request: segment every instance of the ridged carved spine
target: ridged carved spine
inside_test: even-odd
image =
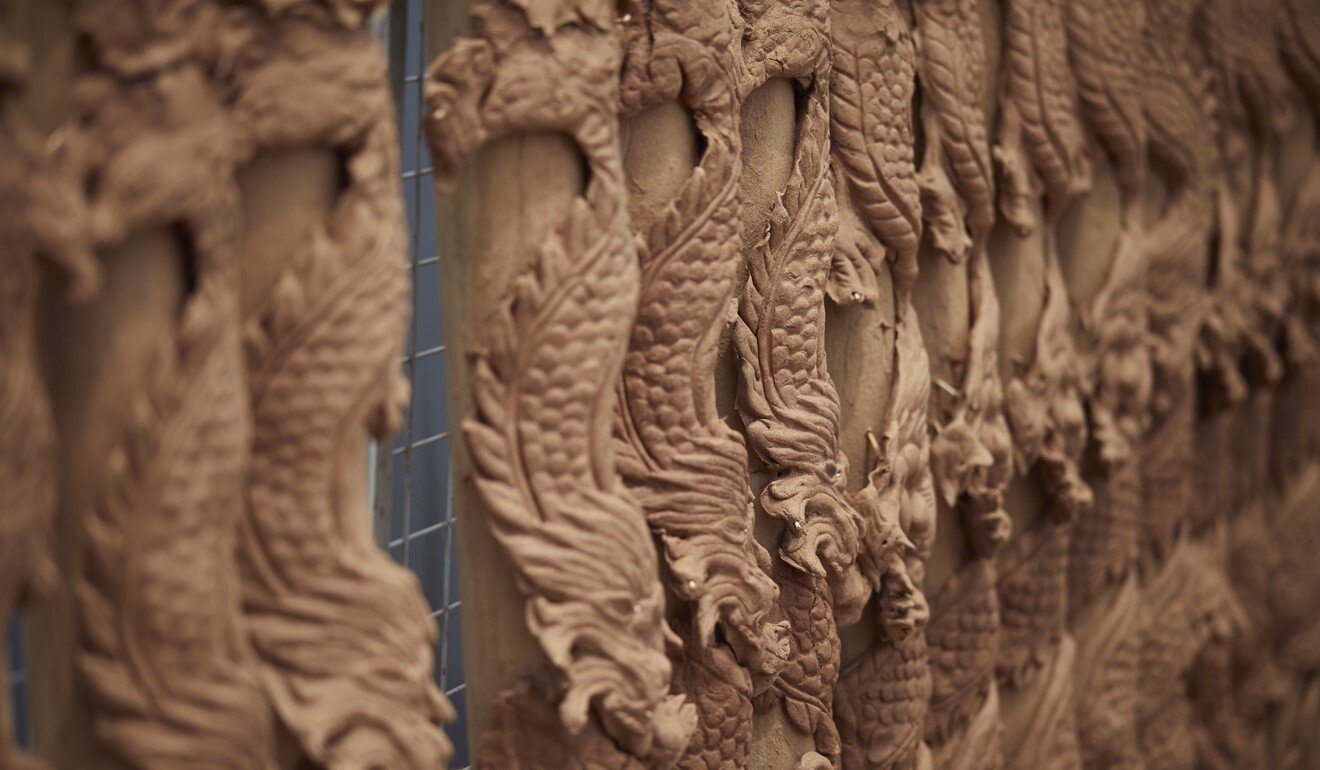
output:
[[[506,311],[476,352],[473,388],[476,410],[463,424],[475,467],[476,484],[489,509],[489,529],[511,558],[521,590],[527,595],[526,614],[529,629],[562,679],[562,691],[547,695],[559,700],[559,720],[569,735],[581,734],[593,713],[607,733],[629,754],[657,764],[671,764],[686,748],[697,716],[681,695],[671,695],[664,591],[658,576],[658,559],[642,508],[628,493],[615,465],[610,433],[616,404],[614,397],[636,311],[639,288],[637,253],[627,217],[617,126],[620,54],[612,3],[592,3],[555,9],[482,1],[471,9],[480,38],[461,39],[432,65],[427,81],[428,134],[439,178],[452,181],[461,163],[482,145],[498,138],[528,131],[560,131],[574,138],[591,171],[587,188],[539,249],[532,267],[513,281]]]
[[[778,589],[767,572],[771,557],[752,537],[754,516],[744,439],[718,415],[713,387],[719,355],[730,339],[729,311],[740,266],[739,210],[740,142],[734,63],[739,51],[729,6],[649,0],[632,4],[624,27],[625,53],[621,90],[624,116],[677,100],[689,108],[706,149],[676,196],[647,231],[639,233],[640,297],[620,380],[614,447],[625,484],[640,504],[654,535],[663,545],[670,595],[679,600],[669,613],[685,645],[675,658],[674,691],[686,694],[698,713],[698,726],[679,767],[746,767],[751,726],[752,681],[765,682],[779,670],[787,653],[786,625],[767,622],[778,601]]]
[[[258,657],[267,697],[304,760],[326,767],[433,767],[447,762],[453,750],[440,725],[455,715],[433,680],[433,646],[438,633],[415,576],[374,544],[364,522],[367,516],[361,465],[368,433],[381,442],[397,429],[410,390],[400,371],[408,310],[405,230],[394,125],[383,56],[364,22],[374,3],[336,10],[308,2],[291,11],[280,4],[248,4],[229,11],[231,65],[224,83],[241,148],[253,154],[272,148],[305,147],[334,151],[342,161],[342,187],[324,220],[316,223],[275,280],[268,302],[245,321],[247,379],[255,427],[239,551],[244,615]]]
[[[780,588],[779,612],[789,623],[789,659],[767,693],[753,701],[761,713],[781,700],[792,726],[815,737],[816,751],[836,762],[840,748],[832,714],[833,694],[838,675],[840,648],[835,619],[836,605],[862,599],[852,593],[859,584],[855,570],[862,520],[845,495],[846,459],[839,446],[840,403],[825,363],[824,305],[839,218],[829,177],[828,52],[828,4],[820,0],[799,0],[785,4],[756,0],[739,3],[744,24],[741,98],[773,78],[796,78],[801,86],[791,178],[770,212],[767,233],[749,249],[749,279],[741,297],[734,339],[739,369],[738,409],[753,449],[772,477],[759,495],[760,511],[784,530],[772,573]]]

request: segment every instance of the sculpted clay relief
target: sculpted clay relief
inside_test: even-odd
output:
[[[1304,0],[621,0],[476,0],[426,4],[428,46],[456,37],[426,73],[424,122],[439,190],[464,616],[467,714],[478,768],[848,769],[1310,767],[1320,755],[1320,596],[1313,552],[1320,543],[1318,365],[1320,18]],[[2,766],[442,768],[452,753],[442,725],[457,715],[434,685],[436,629],[413,576],[369,542],[364,444],[397,428],[409,391],[399,372],[409,301],[397,152],[384,57],[365,23],[382,3],[345,0],[73,0],[42,6],[0,3],[0,298],[0,497],[0,617],[26,612],[37,760],[0,730]]]
[[[6,381],[6,401],[28,424],[24,446],[5,444],[5,467],[20,457],[38,469],[54,446],[38,390],[48,387],[58,430],[59,483],[25,472],[39,486],[17,510],[36,518],[55,501],[58,576],[17,566],[13,589],[5,582],[6,611],[22,588],[57,587],[33,606],[28,629],[36,750],[56,767],[433,766],[447,762],[451,750],[439,723],[452,712],[431,681],[433,627],[414,578],[373,546],[364,526],[363,425],[386,437],[401,390],[396,371],[406,314],[401,205],[383,58],[363,25],[371,4],[335,11],[316,3],[141,3],[82,0],[13,12],[24,33],[43,42],[33,59],[50,90],[5,113],[17,161],[29,170],[8,215],[13,320],[5,325],[7,363],[29,355],[37,256],[59,268],[41,275],[41,382],[34,391],[30,372]],[[310,145],[344,150],[346,185],[333,217],[306,242],[268,304],[245,330],[240,285],[252,241],[241,166],[272,147],[286,150]],[[27,552],[42,565],[40,517]],[[20,55],[6,82],[17,86],[24,64]],[[34,142],[22,118],[45,133]]]

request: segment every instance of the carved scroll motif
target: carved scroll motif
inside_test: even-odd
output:
[[[924,220],[938,257],[966,261],[970,326],[966,351],[947,355],[958,382],[945,382],[930,401],[936,435],[931,448],[931,466],[940,497],[963,518],[971,546],[971,556],[931,599],[931,618],[927,629],[933,690],[925,736],[942,767],[998,767],[1000,762],[1000,730],[994,671],[999,642],[999,615],[994,560],[1009,534],[1010,522],[1002,507],[1002,495],[1012,473],[1011,442],[1003,412],[997,360],[999,312],[985,250],[986,238],[993,220],[993,177],[980,96],[984,65],[979,9],[975,0],[924,0],[915,3],[925,148],[919,172]]]
[[[80,182],[88,192],[89,242],[102,258],[111,249],[134,248],[143,233],[172,232],[191,281],[173,327],[158,339],[140,391],[133,396],[122,432],[106,460],[103,492],[84,518],[77,663],[101,758],[136,767],[273,767],[274,739],[270,714],[241,622],[239,576],[233,556],[242,503],[241,485],[251,434],[242,366],[237,285],[237,190],[223,108],[198,62],[179,3],[148,11],[138,4],[87,1],[75,4],[73,19],[95,63],[79,76],[76,127],[67,141],[81,153]],[[139,26],[106,24],[118,14],[131,14]]]
[[[707,148],[672,203],[666,206],[648,231],[639,233],[640,297],[620,383],[614,449],[625,484],[641,506],[653,533],[663,543],[670,595],[680,600],[670,614],[685,643],[675,662],[674,691],[686,694],[698,712],[698,726],[680,767],[745,767],[751,730],[753,682],[765,683],[780,669],[787,654],[786,623],[768,623],[779,593],[767,571],[771,557],[753,538],[753,504],[747,476],[748,456],[743,440],[718,414],[713,386],[720,349],[728,342],[728,312],[740,266],[738,182],[741,168],[735,65],[738,32],[730,22],[737,11],[722,5],[645,0],[629,7],[621,98],[625,116],[680,99],[690,109]],[[725,643],[715,641],[717,624]]]
[[[619,59],[612,3],[548,6],[480,2],[472,8],[479,38],[462,40],[432,65],[427,82],[428,133],[439,177],[452,180],[464,159],[490,140],[527,131],[560,131],[574,138],[591,170],[587,188],[540,250],[533,269],[516,279],[507,312],[476,357],[475,414],[464,423],[480,491],[490,508],[490,529],[511,558],[527,600],[528,626],[562,679],[558,716],[569,735],[581,734],[594,712],[607,733],[630,754],[664,766],[686,749],[695,721],[694,709],[670,691],[671,664],[664,654],[668,630],[655,550],[643,511],[627,493],[616,470],[610,440],[614,387],[623,363],[638,297],[639,271],[626,211],[616,120]]]
[[[859,607],[864,598],[854,566],[862,521],[845,496],[846,459],[839,447],[839,401],[825,363],[824,303],[838,219],[828,172],[829,153],[827,4],[820,0],[801,0],[789,3],[749,0],[739,3],[744,23],[742,73],[738,86],[741,99],[772,78],[795,78],[801,89],[791,178],[769,215],[768,233],[749,251],[750,278],[742,296],[734,336],[740,375],[737,407],[754,450],[772,477],[759,495],[760,509],[783,533],[773,574],[780,588],[780,611],[790,626],[789,660],[767,694],[754,701],[758,712],[767,711],[782,699],[790,724],[815,738],[817,752],[835,761],[840,750],[831,710],[840,654],[835,618],[836,607]]]
[[[59,578],[52,549],[57,476],[55,464],[55,427],[38,368],[35,323],[40,261],[43,257],[59,268],[73,298],[84,297],[96,288],[97,268],[85,242],[86,212],[76,180],[67,173],[67,161],[44,149],[14,103],[18,91],[27,85],[30,50],[0,28],[0,170],[0,310],[0,623],[8,627],[11,614],[29,601],[49,594]],[[16,748],[8,723],[0,725],[0,767],[45,767]],[[10,661],[8,645],[0,641],[0,655]],[[7,677],[0,675],[0,686],[9,686]]]
[[[230,8],[221,54],[231,65],[222,84],[244,153],[291,147],[327,148],[342,157],[344,186],[324,223],[317,223],[277,279],[269,301],[247,324],[245,337],[251,405],[255,428],[239,552],[245,618],[260,661],[263,683],[276,714],[308,761],[327,767],[433,767],[447,763],[452,748],[439,725],[454,713],[431,679],[436,629],[414,575],[374,546],[361,522],[366,514],[351,480],[361,465],[366,431],[383,440],[396,430],[409,390],[399,371],[407,314],[406,246],[395,137],[383,56],[363,24],[374,3],[334,10],[314,4],[263,3]]]
[[[915,52],[907,22],[892,2],[872,4],[842,0],[831,5],[831,32],[834,56],[831,78],[831,152],[841,219],[831,280],[831,296],[838,304],[875,301],[878,270],[891,270],[898,316],[892,380],[881,435],[873,441],[873,466],[867,470],[868,484],[853,499],[862,519],[862,542],[857,564],[877,598],[877,640],[842,672],[834,700],[835,717],[841,734],[843,768],[904,768],[930,754],[923,741],[923,724],[931,691],[924,633],[929,611],[921,586],[934,534],[935,498],[929,463],[928,403],[930,386],[929,363],[909,297],[921,231],[920,197],[915,172],[911,110],[915,86]]]

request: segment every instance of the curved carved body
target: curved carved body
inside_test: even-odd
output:
[[[366,502],[350,480],[359,472],[366,430],[382,440],[397,428],[409,389],[398,370],[406,326],[408,290],[397,159],[383,61],[361,18],[308,9],[304,15],[268,19],[255,8],[229,42],[246,52],[227,85],[245,144],[254,152],[271,145],[329,146],[344,157],[344,185],[332,211],[277,279],[269,302],[246,327],[248,377],[255,428],[240,551],[245,619],[260,660],[267,697],[306,759],[330,767],[390,766],[416,768],[447,762],[452,749],[439,724],[454,714],[432,680],[433,646],[437,632],[414,575],[373,545],[361,522]],[[287,98],[290,92],[314,99],[312,108]],[[287,105],[300,120],[271,106]]]
[[[969,329],[966,349],[931,353],[934,372],[952,371],[955,381],[932,393],[931,412],[936,434],[930,451],[933,477],[941,498],[961,519],[965,533],[950,532],[941,537],[966,537],[972,547],[970,556],[933,596],[927,632],[933,691],[926,733],[938,767],[998,767],[1002,764],[998,697],[993,673],[999,646],[999,615],[994,560],[1011,526],[1001,501],[1012,471],[1011,442],[1002,409],[1003,398],[997,364],[999,310],[984,245],[993,221],[993,179],[981,97],[984,61],[980,13],[975,0],[924,0],[915,4],[926,148],[919,172],[924,220],[938,259],[966,260]]]
[[[861,518],[845,497],[846,459],[839,447],[839,402],[825,363],[824,302],[838,221],[829,175],[828,58],[825,2],[810,0],[783,4],[750,0],[739,4],[744,19],[742,98],[772,78],[797,78],[806,84],[796,125],[796,143],[790,180],[770,212],[765,239],[748,246],[749,281],[742,295],[734,338],[739,368],[738,411],[746,428],[750,445],[772,476],[759,495],[760,509],[783,532],[773,573],[780,588],[780,610],[790,629],[789,661],[774,682],[769,694],[756,700],[758,713],[773,707],[774,699],[782,700],[791,725],[814,736],[817,751],[835,761],[840,747],[830,708],[839,666],[839,646],[834,617],[837,603],[857,606],[853,566],[859,546]]]
[[[653,533],[664,545],[670,594],[682,602],[670,611],[690,616],[675,624],[686,640],[675,664],[674,691],[686,694],[698,712],[698,727],[679,767],[746,767],[752,715],[752,679],[744,665],[763,681],[781,668],[788,647],[784,625],[766,623],[779,595],[766,569],[770,555],[752,538],[753,512],[744,441],[718,416],[713,386],[719,350],[727,340],[728,316],[740,261],[738,178],[742,167],[733,59],[738,53],[728,7],[648,1],[634,7],[625,35],[628,44],[622,86],[625,115],[680,99],[690,108],[708,148],[672,203],[664,207],[648,231],[640,233],[640,298],[620,381],[615,448],[624,482],[642,507]],[[717,622],[727,645],[714,641]]]
[[[916,179],[911,112],[915,83],[915,53],[907,23],[894,3],[835,2],[831,9],[831,32],[834,49],[832,77],[831,150],[841,211],[841,231],[836,245],[831,295],[838,304],[875,300],[878,270],[890,270],[898,318],[893,370],[881,437],[873,442],[873,467],[867,470],[868,485],[853,498],[864,524],[858,566],[877,598],[877,639],[843,671],[834,701],[844,768],[909,768],[929,759],[922,732],[931,688],[924,633],[929,610],[920,587],[934,534],[935,500],[930,470],[927,419],[930,384],[929,364],[910,298],[921,231],[920,194]]]
[[[564,680],[559,716],[571,736],[587,728],[590,709],[610,736],[633,756],[661,764],[671,763],[687,746],[696,715],[680,696],[670,694],[671,665],[665,655],[668,628],[655,551],[643,512],[627,493],[615,468],[608,431],[616,402],[610,397],[622,365],[638,297],[639,272],[628,224],[615,119],[619,49],[612,37],[612,8],[563,9],[563,17],[547,17],[491,2],[476,5],[473,17],[486,27],[487,38],[461,41],[433,65],[428,80],[429,133],[441,178],[451,178],[464,158],[491,139],[532,130],[560,130],[572,136],[590,165],[591,181],[538,253],[533,269],[515,280],[508,310],[477,356],[474,386],[476,414],[463,425],[476,468],[476,483],[490,509],[490,530],[510,555],[527,602],[528,627]]]
[[[77,86],[89,97],[79,103],[72,142],[81,152],[78,183],[87,196],[88,245],[103,259],[123,257],[113,252],[142,246],[141,235],[173,229],[193,283],[179,307],[176,326],[159,332],[139,390],[125,406],[127,417],[104,462],[104,475],[91,508],[81,519],[81,571],[75,578],[79,607],[76,664],[96,742],[95,761],[139,767],[271,767],[274,745],[272,723],[241,623],[239,577],[233,558],[251,426],[246,406],[239,331],[235,221],[237,197],[222,108],[188,40],[168,23],[132,31],[98,23],[106,9],[81,2],[74,20],[86,40],[89,63]]]

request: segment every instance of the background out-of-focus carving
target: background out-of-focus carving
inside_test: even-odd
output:
[[[0,0],[0,614],[9,661],[0,693],[0,768],[610,768],[1308,770],[1320,760],[1320,204],[1320,5],[1297,0]]]

